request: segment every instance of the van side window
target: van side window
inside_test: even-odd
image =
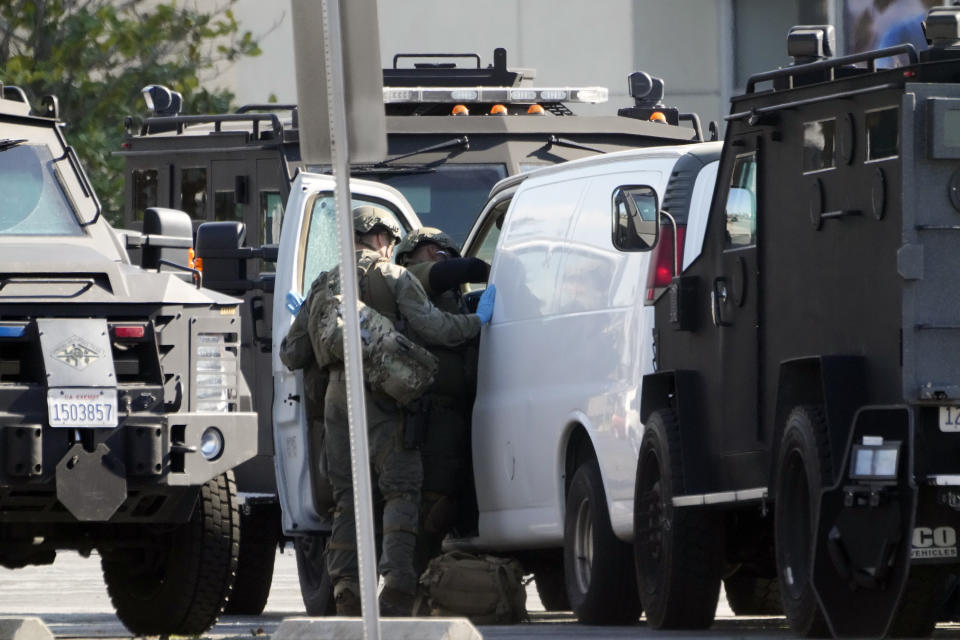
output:
[[[726,248],[736,248],[754,245],[756,240],[756,224],[757,202],[756,179],[756,152],[750,152],[739,156],[735,159],[726,204]]]
[[[493,206],[488,213],[476,240],[473,244],[469,257],[479,258],[488,264],[492,264],[503,221],[512,198],[505,198]],[[485,283],[468,283],[463,286],[465,291],[481,290],[486,287]]]

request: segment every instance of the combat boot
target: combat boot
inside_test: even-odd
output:
[[[337,617],[360,617],[362,614],[361,601],[359,597],[351,591],[345,590],[335,597],[336,611]]]
[[[380,615],[387,617],[409,617],[413,615],[413,609],[415,601],[415,596],[395,588],[386,585],[381,592],[379,599]]]

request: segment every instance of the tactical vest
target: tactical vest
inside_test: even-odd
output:
[[[388,262],[386,258],[378,255],[374,256],[369,253],[364,253],[357,259],[357,271],[360,300],[370,307],[388,318],[396,325],[401,319],[395,296],[390,290],[382,271],[374,267],[381,262]]]
[[[365,378],[371,389],[385,393],[403,406],[421,396],[434,380],[438,367],[436,357],[397,330],[393,318],[399,318],[399,309],[381,271],[373,267],[384,258],[362,253],[358,258],[358,280],[361,290],[361,298],[358,302],[358,312],[360,320],[361,346]],[[335,269],[321,274],[313,284],[298,318],[306,312],[309,335],[313,353],[319,366],[324,367],[343,361],[343,323],[341,307],[342,295],[334,293],[339,289],[339,271]]]

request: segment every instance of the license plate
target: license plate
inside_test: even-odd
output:
[[[960,432],[960,406],[941,406],[939,409],[939,427],[942,432]]]
[[[117,427],[117,400],[116,389],[76,388],[54,388],[48,390],[47,398],[49,423],[51,427],[87,428],[96,427]]]

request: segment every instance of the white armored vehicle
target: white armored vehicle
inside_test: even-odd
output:
[[[52,562],[60,549],[100,554],[107,589],[120,619],[135,635],[199,634],[213,625],[229,597],[236,572],[239,522],[232,468],[257,454],[257,422],[239,364],[240,320],[238,300],[200,287],[199,275],[186,265],[192,238],[189,218],[181,212],[154,209],[147,213],[143,233],[129,238],[110,227],[74,152],[64,140],[54,98],[44,99],[44,114],[33,113],[22,90],[7,86],[0,95],[0,355],[0,566],[13,569]],[[130,264],[127,242],[142,248],[144,268]]]

